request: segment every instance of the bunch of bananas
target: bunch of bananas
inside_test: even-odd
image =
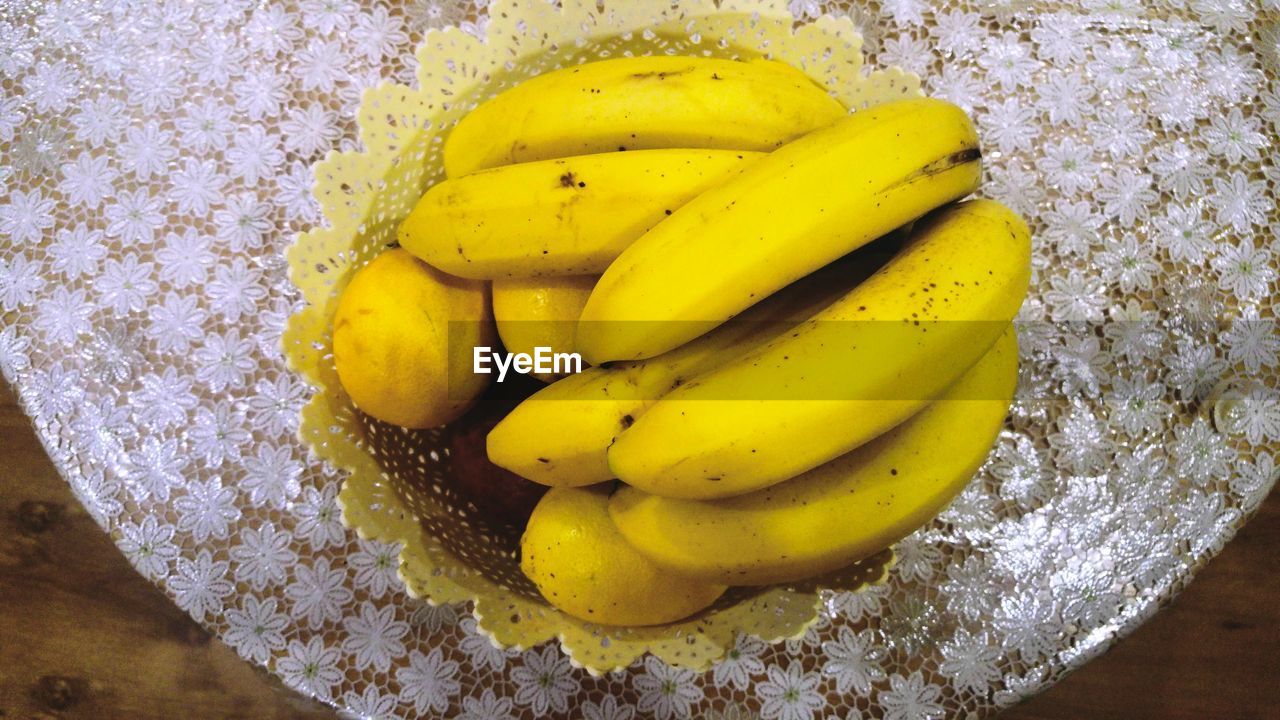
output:
[[[521,566],[550,603],[575,616],[604,624],[644,625],[674,621],[710,605],[727,586],[788,582],[844,567],[883,549],[939,513],[982,464],[1006,414],[1016,384],[1018,351],[1011,323],[1028,289],[1030,232],[1018,215],[991,200],[958,201],[978,189],[982,158],[974,123],[955,105],[932,99],[905,99],[851,113],[802,72],[778,62],[642,56],[584,64],[535,77],[478,106],[452,129],[443,148],[448,179],[429,189],[399,229],[401,248],[476,297],[490,283],[498,333],[511,351],[543,344],[579,353],[592,367],[552,382],[517,405],[487,436],[487,454],[492,463],[550,488],[532,512],[521,545]],[[475,310],[462,319],[488,321]]]

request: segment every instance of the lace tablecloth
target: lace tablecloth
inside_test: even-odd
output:
[[[290,685],[360,716],[667,718],[710,715],[777,719],[978,717],[1030,695],[1097,654],[1158,609],[1231,537],[1274,484],[1280,424],[1274,296],[1277,282],[1275,133],[1280,120],[1280,2],[1166,0],[1162,3],[885,0],[879,3],[790,2],[797,18],[847,13],[862,29],[873,65],[897,64],[920,73],[927,91],[975,112],[989,158],[986,192],[1028,215],[1037,235],[1034,290],[1024,312],[1024,378],[1009,426],[981,475],[941,519],[897,545],[898,563],[887,586],[829,597],[823,619],[804,636],[772,647],[743,636],[729,659],[704,674],[675,669],[651,658],[598,679],[574,669],[555,645],[503,651],[476,634],[466,608],[409,600],[395,576],[397,548],[359,539],[342,526],[335,503],[341,476],[311,457],[296,436],[298,413],[310,389],[283,366],[279,336],[299,297],[286,278],[283,250],[318,217],[309,167],[331,149],[352,149],[360,92],[384,80],[413,83],[412,51],[427,29],[453,23],[483,38],[487,2],[412,3],[70,0],[0,8],[0,365],[77,496],[139,570],[249,661],[265,665]]]

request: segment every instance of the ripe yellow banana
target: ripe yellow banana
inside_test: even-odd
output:
[[[612,479],[606,453],[614,438],[637,419],[663,395],[695,375],[729,361],[762,344],[821,309],[880,268],[899,247],[898,238],[886,238],[799,281],[750,309],[735,322],[727,323],[707,335],[657,358],[590,368],[555,382],[522,402],[488,434],[487,447],[490,461],[533,481],[552,486],[584,486]]]
[[[597,279],[595,276],[560,276],[558,277],[493,280],[492,287],[493,313],[499,335],[507,352],[534,355],[537,347],[549,348],[548,353],[573,353],[575,331],[578,317]],[[535,377],[546,382],[552,382],[558,375],[534,373]]]
[[[848,111],[805,73],[783,63],[764,60],[739,61],[689,57],[656,56],[613,59],[566,68],[532,78],[479,105],[459,122],[444,141],[444,164],[448,177],[458,177],[482,169],[511,164],[603,152],[665,148],[703,148],[770,151],[798,136],[832,123]]]
[[[634,240],[700,193],[736,175],[764,154],[732,150],[665,149],[634,152],[612,152],[500,167],[445,181],[430,188],[399,227],[398,238],[402,247],[433,266],[459,277],[482,279],[600,273]]]
[[[711,501],[667,499],[622,486],[608,504],[612,519],[627,541],[653,562],[680,575],[731,585],[756,585],[797,580],[844,567],[873,554],[904,537],[944,508],[971,478],[986,457],[1006,415],[1017,380],[1017,337],[1010,327],[991,350],[936,401],[898,427],[855,450],[784,483],[735,498]]]
[[[606,270],[586,305],[577,337],[579,353],[590,363],[651,357],[685,343],[802,276],[945,203],[967,195],[977,187],[981,172],[977,133],[962,109],[938,99],[901,100],[857,112],[833,126],[806,135],[750,165],[738,176],[699,195],[630,245]]]
[[[986,352],[1013,319],[1027,292],[1030,270],[1029,228],[1015,213],[994,201],[976,200],[945,208],[917,224],[906,247],[876,274],[794,330],[730,363],[698,376],[664,397],[616,439],[609,451],[609,465],[618,478],[649,493],[670,497],[707,499],[739,495],[789,479],[861,445],[905,420],[938,395]]]

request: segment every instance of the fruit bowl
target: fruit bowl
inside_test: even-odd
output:
[[[596,673],[624,667],[647,651],[672,664],[699,669],[724,656],[740,634],[751,634],[772,642],[801,635],[818,619],[823,598],[883,580],[893,556],[887,550],[840,572],[802,583],[731,591],[709,609],[682,622],[647,628],[605,627],[576,620],[550,607],[520,571],[516,552],[521,529],[492,518],[463,499],[450,484],[454,461],[447,448],[447,430],[409,430],[382,423],[356,411],[337,379],[333,363],[331,327],[338,296],[354,273],[395,241],[395,230],[427,187],[443,178],[442,137],[469,109],[518,82],[560,67],[621,55],[678,54],[738,59],[766,56],[789,63],[832,90],[847,107],[857,109],[919,93],[919,78],[894,67],[870,72],[863,66],[862,42],[851,21],[826,16],[798,25],[783,3],[724,2],[611,4],[601,11],[594,2],[562,2],[558,5],[506,2],[493,4],[485,42],[455,28],[428,33],[418,52],[417,88],[385,83],[365,93],[358,118],[363,150],[332,153],[316,166],[316,195],[328,224],[302,233],[288,255],[291,275],[308,305],[291,319],[283,340],[291,367],[305,375],[318,390],[302,411],[301,434],[318,456],[349,472],[339,496],[345,522],[363,537],[401,544],[399,575],[411,594],[435,603],[471,602],[478,629],[502,647],[530,647],[557,637],[573,661]]]

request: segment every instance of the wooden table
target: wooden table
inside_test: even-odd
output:
[[[231,649],[214,640],[133,569],[78,504],[52,466],[7,389],[0,383],[0,652],[0,718],[335,718],[336,714],[283,688],[276,679],[240,660]],[[1167,720],[1260,720],[1280,717],[1280,494],[1274,493],[1254,520],[1175,603],[1113,651],[1043,695],[1005,714],[1004,720],[1152,719]]]

